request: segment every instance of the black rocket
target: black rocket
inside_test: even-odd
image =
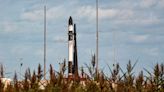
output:
[[[73,73],[75,78],[77,79],[79,77],[78,74],[78,61],[77,52],[77,48],[76,35],[76,24],[74,24],[74,53],[73,64],[74,62],[73,66],[74,64],[73,69]]]

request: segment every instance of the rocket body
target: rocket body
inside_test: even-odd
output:
[[[74,33],[73,29],[74,31],[73,25],[73,21],[71,17],[70,17],[69,21],[68,25],[69,23],[68,28],[68,76],[72,76],[72,71],[73,57],[74,43]]]
[[[73,21],[71,17],[70,16],[68,23],[68,78],[70,79],[74,78],[74,79],[78,80],[79,76],[78,75],[78,61],[77,52],[76,37],[76,24],[73,24]]]

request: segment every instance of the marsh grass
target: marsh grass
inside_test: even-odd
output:
[[[31,74],[31,70],[29,68],[25,71],[24,78],[22,81],[18,81],[17,75],[16,71],[13,78],[13,82],[4,89],[4,84],[0,78],[0,92],[164,92],[164,65],[162,64],[156,64],[153,69],[153,72],[150,72],[146,69],[143,70],[147,72],[146,76],[144,75],[142,70],[137,76],[133,71],[137,63],[137,62],[133,64],[129,61],[126,67],[125,71],[122,70],[119,64],[117,64],[112,68],[108,66],[110,73],[108,77],[102,70],[97,74],[99,75],[95,75],[96,71],[95,66],[95,55],[93,55],[90,64],[85,64],[89,72],[90,73],[85,72],[83,68],[81,68],[81,76],[82,76],[86,75],[90,77],[85,77],[85,80],[80,81],[80,82],[72,80],[73,81],[71,81],[64,77],[65,66],[63,67],[63,71],[61,72],[57,72],[53,69],[52,65],[50,65],[49,70],[49,80],[46,80],[46,85],[44,85],[45,90],[41,89],[40,90],[40,85],[43,80],[43,72],[42,68],[40,64],[38,66],[37,72],[36,74],[35,69]],[[4,76],[4,70],[2,65],[1,64],[0,71],[0,75],[2,79]]]

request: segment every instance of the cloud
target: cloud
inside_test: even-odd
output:
[[[63,18],[61,17],[66,16],[72,13],[74,13],[75,16],[80,19],[86,19],[90,21],[91,21],[95,20],[96,14],[96,8],[92,6],[74,6],[77,7],[73,9],[69,12],[63,7],[65,6],[59,5],[61,6],[52,7],[48,9],[47,10],[47,19],[51,20]],[[108,9],[103,8],[99,8],[99,19],[107,19],[111,18],[126,19],[132,16],[133,15],[133,11],[132,10],[128,10],[124,9],[125,10],[119,9],[112,9],[106,8]],[[32,10],[23,12],[21,15],[21,19],[32,21],[36,21],[43,20],[44,13],[43,9],[34,9]]]
[[[164,0],[141,0],[139,4],[141,8],[150,8],[154,7],[163,8],[164,6]]]
[[[160,19],[158,18],[154,15],[153,15],[149,14],[151,15],[146,19],[143,19],[141,22],[141,23],[146,24],[156,24],[160,22]]]
[[[130,39],[135,42],[140,43],[141,42],[145,42],[149,37],[149,35],[133,35],[129,37],[131,38]]]
[[[133,11],[129,9],[121,9],[123,10],[119,9],[99,9],[100,17],[100,19],[103,18],[105,19],[108,18],[123,19],[128,19],[128,18],[133,16]]]
[[[158,5],[161,7],[159,8],[164,8],[164,0],[159,0]]]
[[[57,43],[66,43],[67,41],[66,37],[67,38],[68,37],[62,36],[64,37],[59,36],[55,36],[53,39],[54,42]]]
[[[107,21],[108,19],[114,23],[112,24],[132,24],[145,25],[156,24],[160,22],[160,20],[157,15],[159,15],[152,12],[147,12],[139,11],[135,9],[121,8],[99,8],[99,20],[105,20]],[[86,19],[90,21],[91,22],[95,21],[96,13],[96,8],[92,6],[82,6],[81,8],[80,6],[78,10],[77,8],[77,13],[75,13],[77,17],[81,18],[82,19]]]
[[[27,54],[26,52],[30,51],[32,48],[31,46],[19,45],[17,44],[15,47],[13,44],[11,51],[12,54],[17,56],[21,56],[26,53]]]
[[[40,10],[34,10],[32,11],[24,12],[21,16],[21,18],[27,20],[31,21],[35,21],[43,19],[43,9],[42,11]]]
[[[157,48],[145,48],[141,51],[144,51],[142,52],[151,56],[158,56],[159,54],[159,49]]]
[[[151,14],[147,12],[138,11],[138,10],[130,8],[122,8],[118,7],[112,8],[105,8],[99,7],[99,20],[105,20],[107,21],[108,19],[114,23],[117,24],[145,24],[143,25],[151,24],[155,24],[160,22],[160,21],[156,15],[158,14]],[[89,5],[83,6],[73,6],[76,8],[71,9],[68,13],[67,7],[68,9],[68,6],[58,5],[60,6],[51,7],[47,9],[47,18],[49,21],[54,20],[62,19],[63,16],[68,16],[73,14],[76,17],[81,20],[85,20],[84,19],[90,22],[91,22],[95,21],[96,17],[96,7],[94,6]],[[43,20],[43,16],[44,12],[43,9],[37,8],[33,9],[29,10],[31,11],[26,11],[21,14],[21,19],[31,21],[39,21]],[[146,0],[142,1],[143,5],[142,4],[140,5],[147,7],[145,6],[150,6],[155,1],[149,0]],[[145,16],[146,15],[148,16]]]
[[[3,23],[2,21],[1,28],[2,26],[2,31],[5,32],[11,32],[20,31],[18,29],[18,25],[17,27],[16,22],[8,21],[4,21]]]
[[[99,9],[99,19],[107,19],[111,18],[112,20],[112,18],[119,19],[126,19],[132,16],[133,16],[133,11],[126,9],[128,10],[124,9],[114,9],[106,8],[108,9],[100,8]],[[86,18],[90,20],[95,20],[96,14],[96,8],[92,6],[83,6],[79,8],[76,14],[77,14],[78,17],[82,18]]]
[[[143,0],[140,2],[140,6],[144,8],[148,8],[152,7],[156,5],[158,0]]]
[[[43,57],[44,53],[43,48],[39,49],[33,54],[37,56]]]
[[[138,14],[142,12],[134,11],[136,12],[132,15],[128,17],[128,16],[125,18],[115,19],[114,23],[116,24],[120,24],[133,25],[137,26],[140,25],[144,26],[145,25],[158,24],[162,21],[157,17],[157,15],[152,13],[148,13]]]
[[[63,7],[64,6],[57,6],[59,7],[54,7],[49,9],[47,12],[47,18],[50,19],[54,19],[61,18],[63,16],[65,16],[63,15],[67,12],[66,11]]]
[[[99,9],[100,18],[106,18],[111,17],[111,18],[117,15],[118,11],[119,10],[113,9]]]
[[[23,12],[21,15],[21,19],[31,21],[39,21],[43,20],[44,16],[44,10],[42,9],[34,9],[32,10]],[[61,18],[63,17],[61,16],[64,16],[66,12],[66,10],[62,7],[64,6],[58,6],[56,7],[48,8],[46,12],[47,14],[46,15],[48,20],[56,19]]]
[[[94,8],[90,6],[84,6],[80,8],[78,9],[80,10],[77,10],[76,16],[79,16],[81,18],[85,18],[86,17],[91,20],[95,18],[95,15],[96,13]]]

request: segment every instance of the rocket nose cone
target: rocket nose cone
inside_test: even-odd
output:
[[[70,15],[69,22],[68,24],[70,25],[73,25],[73,21],[71,16]]]

